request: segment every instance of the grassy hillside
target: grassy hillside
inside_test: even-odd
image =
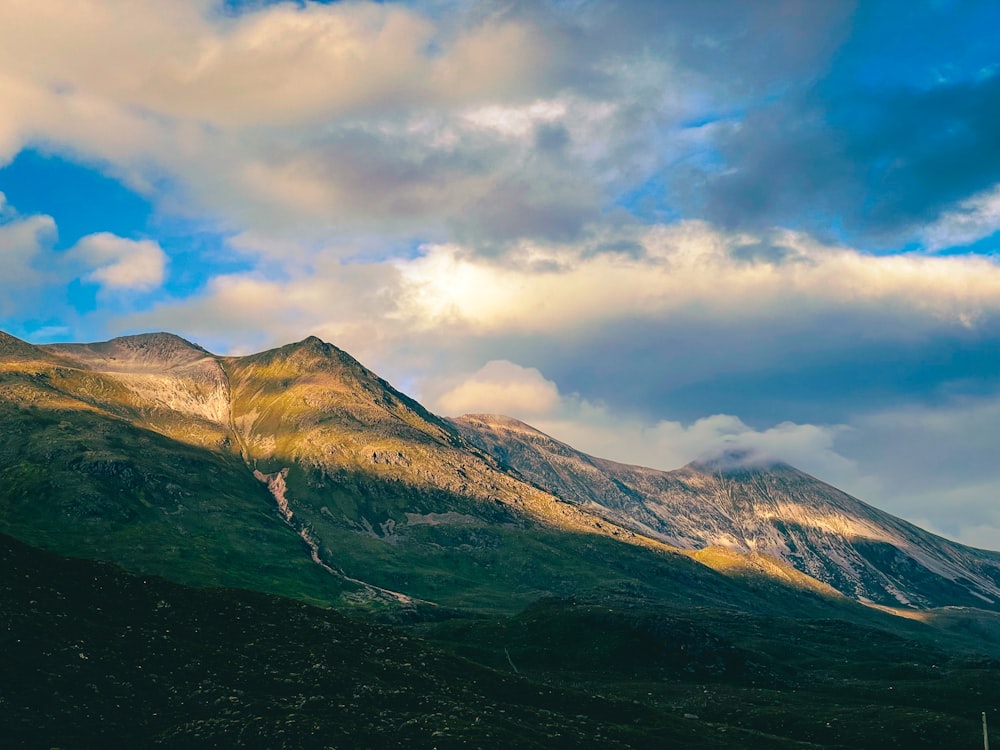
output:
[[[512,617],[457,620],[402,629],[276,597],[235,590],[189,588],[154,577],[130,575],[108,564],[58,557],[0,536],[0,639],[7,655],[0,677],[0,715],[5,747],[340,748],[579,748],[745,748],[753,750],[979,747],[979,710],[994,712],[1000,698],[995,678],[1000,663],[981,649],[936,644],[934,630],[903,633],[830,619],[764,617],[714,608],[655,605],[634,601],[541,600]]]

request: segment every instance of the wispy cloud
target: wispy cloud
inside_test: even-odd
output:
[[[1000,231],[1000,183],[989,189],[963,200],[954,208],[945,212],[936,220],[922,230],[923,245],[931,252],[949,248],[966,246],[988,237]]]

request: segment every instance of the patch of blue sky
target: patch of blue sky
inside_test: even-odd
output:
[[[974,255],[993,256],[1000,261],[1000,230],[967,245],[959,245],[935,251],[935,255],[947,256],[966,255]]]
[[[174,297],[185,297],[200,291],[213,277],[248,272],[256,267],[256,260],[250,255],[233,250],[229,243],[231,234],[206,228],[188,220],[170,219],[159,226],[156,239],[170,259],[170,263],[163,290]]]
[[[147,292],[131,292],[125,295],[101,294],[97,284],[79,279],[70,282],[66,288],[66,300],[74,312],[84,316],[97,312],[104,314],[149,309],[166,299],[181,299],[197,295],[214,277],[250,271],[254,266],[252,259],[233,251],[227,246],[227,235],[204,231],[179,232],[180,227],[170,227],[174,233],[160,234],[154,238],[169,257],[163,285]]]
[[[681,214],[669,203],[667,179],[661,174],[655,174],[637,186],[624,192],[612,200],[606,211],[615,208],[624,208],[629,214],[646,222],[672,222],[681,218]]]
[[[130,304],[134,310],[151,305],[165,296],[180,298],[189,296],[204,288],[212,277],[251,270],[253,259],[228,247],[229,234],[213,228],[212,222],[158,213],[151,200],[90,166],[73,162],[63,157],[29,149],[23,151],[9,164],[0,170],[0,192],[4,192],[7,205],[21,216],[46,215],[55,221],[58,237],[52,248],[58,251],[66,250],[88,235],[105,231],[130,240],[155,240],[169,257],[164,286],[152,292],[132,296]],[[97,284],[76,280],[66,286],[64,299],[52,301],[55,306],[67,306],[75,314],[84,315],[121,304],[108,295],[100,295]],[[19,328],[29,334],[36,329],[58,329],[63,326],[61,320],[24,321]]]
[[[690,118],[679,123],[679,127],[683,129],[697,129],[715,124],[720,122],[733,121],[743,119],[746,115],[747,111],[746,107],[734,110],[721,112],[715,111],[702,112]],[[773,100],[773,97],[769,97],[763,100],[764,103]]]
[[[149,200],[96,170],[38,150],[28,149],[23,151],[9,164],[0,170],[0,192],[5,193],[7,204],[23,216],[41,214],[51,216],[59,229],[55,249],[67,249],[83,237],[98,232],[108,232],[131,239],[143,237],[148,233],[153,208]]]
[[[859,4],[853,20],[851,37],[839,50],[824,85],[834,90],[863,88],[878,89],[899,87],[923,89],[945,84],[981,80],[982,76],[995,65],[1000,36],[1000,5],[993,0],[951,2],[907,0],[903,2],[872,2]]]

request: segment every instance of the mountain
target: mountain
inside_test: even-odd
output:
[[[800,594],[829,599],[837,592],[857,601],[917,610],[948,606],[1000,609],[1000,555],[951,543],[875,509],[783,463],[760,465],[735,457],[664,472],[589,457],[513,419],[479,415],[450,420],[433,415],[339,349],[314,337],[255,355],[223,358],[172,334],[157,332],[99,343],[35,346],[6,335],[0,338],[0,415],[10,439],[0,446],[0,531],[60,553],[107,559],[137,572],[160,574],[185,583],[250,588],[322,602],[409,611],[408,617],[440,617],[453,610],[514,611],[544,596],[572,596],[584,591],[658,599],[669,596],[712,605],[729,601],[748,608],[776,607]],[[762,586],[780,593],[763,597]]]
[[[171,334],[159,332],[93,344],[34,345],[0,334],[0,641],[11,655],[0,677],[0,722],[12,747],[98,747],[113,744],[176,747],[639,747],[846,748],[963,746],[978,742],[979,712],[999,703],[1000,618],[993,603],[997,555],[940,540],[789,467],[734,454],[667,473],[591,458],[513,419],[477,416],[450,420],[435,416],[332,345],[314,338],[246,357],[222,357]]]
[[[502,470],[492,458],[465,441],[451,423],[433,415],[336,348],[315,338],[248,357],[218,357],[176,336],[160,333],[120,338],[100,344],[35,346],[6,337],[0,377],[0,418],[9,439],[0,444],[0,530],[28,543],[64,554],[112,561],[134,572],[158,574],[187,584],[241,587],[345,606],[380,607],[407,617],[440,617],[455,608],[512,611],[546,595],[571,595],[590,590],[694,598],[707,602],[746,599],[750,594],[660,543],[600,520]]]
[[[681,549],[694,551],[694,558],[708,561],[729,551],[783,562],[855,599],[885,606],[923,609],[950,605],[1000,609],[1000,554],[948,541],[871,506],[782,462],[762,461],[745,452],[733,452],[669,472],[618,463],[586,455],[515,419],[489,415],[468,415],[452,421],[464,437],[537,486],[624,527]]]

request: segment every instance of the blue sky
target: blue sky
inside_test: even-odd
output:
[[[32,342],[97,340],[143,330],[172,330],[222,354],[248,352],[316,334],[337,344],[441,414],[487,411],[510,413],[595,454],[669,469],[736,441],[778,456],[897,514],[969,543],[1000,549],[1000,102],[1000,7],[990,2],[618,2],[602,1],[369,3],[54,0],[0,7],[0,327]]]

